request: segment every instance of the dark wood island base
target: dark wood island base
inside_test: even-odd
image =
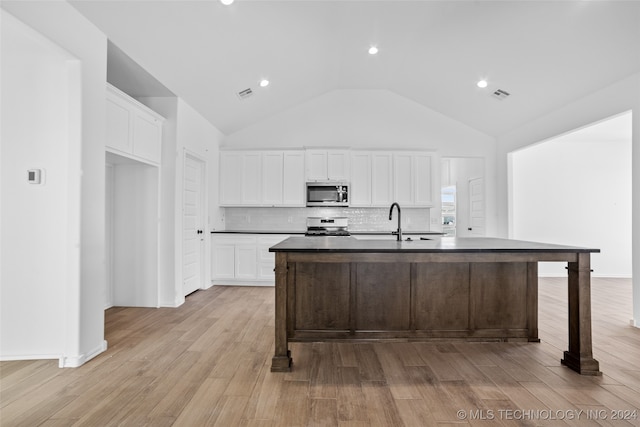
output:
[[[342,237],[314,238],[292,237],[271,248],[276,254],[275,354],[272,360],[271,372],[289,372],[293,363],[287,342],[404,340],[421,341],[446,340],[538,342],[538,293],[537,262],[542,261],[568,262],[569,278],[569,347],[561,363],[584,375],[600,375],[599,367],[591,352],[590,279],[589,255],[597,250],[500,239],[474,238],[437,238],[430,241],[401,242],[377,240],[368,241]]]

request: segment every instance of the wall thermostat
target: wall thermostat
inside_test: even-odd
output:
[[[28,182],[31,184],[41,184],[42,182],[42,170],[40,169],[32,169],[28,170]]]

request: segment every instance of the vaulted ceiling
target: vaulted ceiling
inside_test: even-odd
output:
[[[178,1],[165,0],[121,1],[80,0],[69,2],[105,33],[111,42],[176,95],[182,98],[226,135],[336,89],[385,89],[412,100],[495,138],[529,121],[632,74],[640,71],[640,1],[517,1],[287,0],[239,0],[227,7],[216,0]],[[140,85],[138,96],[166,95]],[[490,95],[498,88],[511,94],[501,101]],[[250,87],[253,95],[241,100],[236,93]],[[489,87],[482,89],[475,85],[479,79],[487,79]],[[372,44],[379,48],[378,55],[369,55],[367,51]],[[265,77],[272,84],[262,89],[257,83]]]

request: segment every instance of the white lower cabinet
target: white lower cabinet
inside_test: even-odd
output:
[[[251,244],[238,244],[235,248],[235,279],[255,280],[257,277],[257,268],[256,261],[257,249],[253,238]]]
[[[257,234],[229,234],[213,233],[212,238],[212,278],[213,284],[243,285],[262,285],[273,286],[275,281],[275,255],[269,252],[270,247],[289,237],[289,235]]]
[[[215,241],[212,250],[213,257],[212,264],[212,277],[219,279],[231,279],[235,278],[235,246],[232,242],[226,243],[221,242],[217,243]]]

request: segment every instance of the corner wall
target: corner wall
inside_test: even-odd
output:
[[[105,156],[104,147],[105,121],[106,37],[66,2],[23,2],[3,1],[0,7],[72,56],[65,99],[72,113],[65,121],[68,139],[66,177],[54,174],[46,179],[61,179],[66,192],[68,226],[65,236],[39,236],[28,244],[37,245],[47,256],[56,257],[62,244],[68,257],[64,265],[66,279],[65,288],[56,290],[57,298],[64,298],[64,319],[61,324],[47,315],[42,319],[57,324],[60,328],[54,337],[61,337],[62,348],[52,349],[59,357],[61,366],[71,367],[78,366],[105,350],[103,301],[105,286]],[[37,281],[28,298],[11,302],[17,310],[29,313],[37,306],[36,301],[51,303],[47,300],[51,285],[50,281]],[[38,91],[36,81],[4,83],[5,74],[3,69],[3,114],[10,104],[5,103],[5,88],[17,84],[13,89],[29,93],[32,88]],[[27,286],[27,276],[23,270],[7,278],[3,266],[2,297],[4,302],[6,288],[10,282],[17,286]],[[3,329],[8,326],[13,334],[26,333],[29,326],[18,319],[3,319]],[[39,124],[32,122],[26,120],[11,123],[25,131],[41,129]],[[26,224],[7,223],[3,212],[3,233],[8,228],[30,226]],[[15,349],[3,346],[2,355],[16,353]],[[7,40],[4,33],[7,14],[3,13],[3,45]],[[2,48],[2,66],[13,64],[4,58],[6,51]],[[51,143],[46,135],[42,135],[43,144]],[[7,251],[5,246],[2,253],[2,264]],[[5,206],[5,194],[3,190],[1,203]],[[29,216],[23,216],[19,221],[29,221]],[[28,160],[35,161],[35,150]],[[31,354],[20,354],[21,358],[28,358]],[[46,339],[36,338],[41,344]],[[27,67],[37,71],[37,66]],[[41,335],[44,330],[36,328]],[[32,270],[39,266],[33,263]],[[3,150],[6,141],[3,136]]]

